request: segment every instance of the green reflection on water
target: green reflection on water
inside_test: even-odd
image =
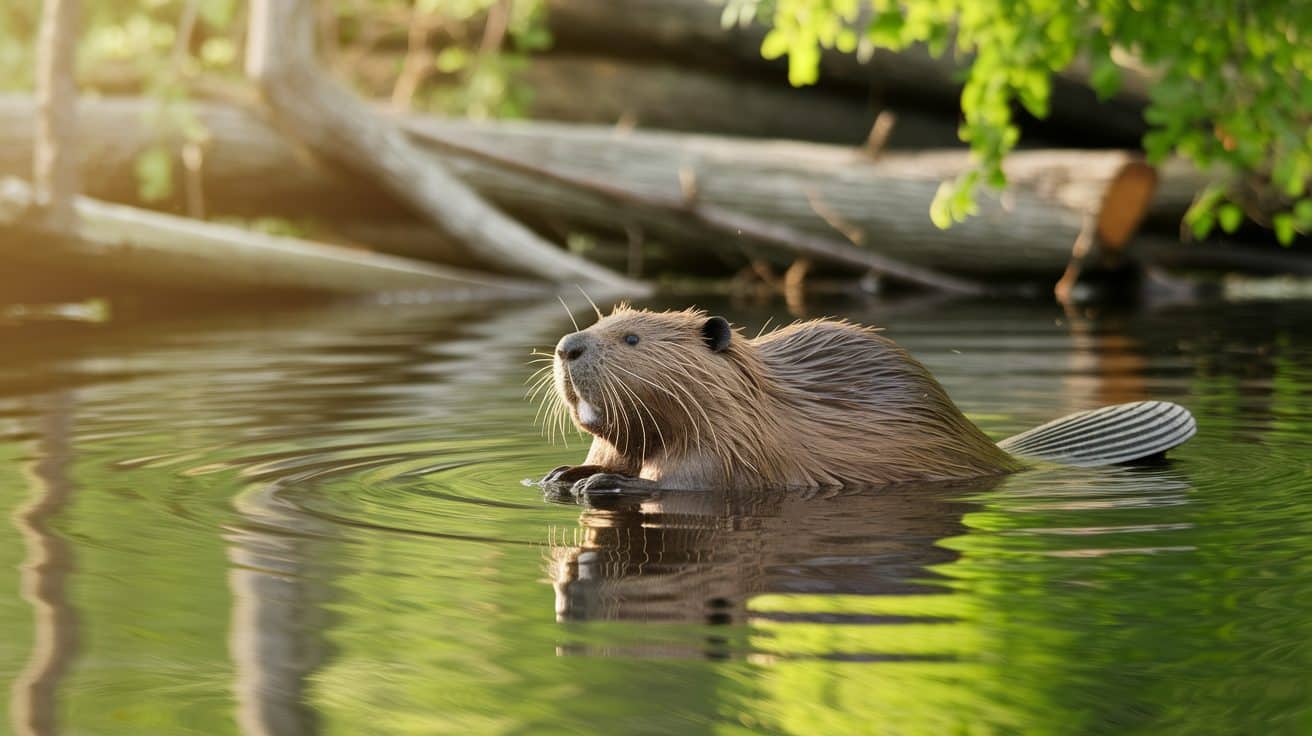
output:
[[[455,310],[361,310],[84,334],[17,351],[0,364],[0,500],[15,529],[0,540],[1,663],[10,723],[24,674],[39,660],[43,610],[18,593],[34,543],[20,532],[20,511],[63,482],[72,490],[47,531],[70,550],[71,562],[46,577],[75,613],[71,668],[57,679],[56,718],[68,733],[1043,733],[1311,733],[1312,549],[1312,375],[1303,306],[1189,311],[1059,326],[1039,307],[984,314],[971,307],[887,315],[857,310],[854,318],[884,322],[937,372],[966,410],[999,435],[1084,404],[1150,395],[1182,401],[1197,413],[1203,432],[1166,467],[1099,472],[1044,468],[990,484],[799,497],[670,496],[642,504],[589,509],[548,504],[518,481],[582,453],[541,441],[522,396],[527,352],[565,329],[560,312],[523,310],[492,319]]]

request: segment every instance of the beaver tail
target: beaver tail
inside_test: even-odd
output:
[[[1127,463],[1161,456],[1167,451],[1184,443],[1196,433],[1196,421],[1187,409],[1174,403],[1161,401],[1142,401],[1109,406],[1068,415],[999,442],[998,446],[1009,453],[1026,458],[1086,467]]]

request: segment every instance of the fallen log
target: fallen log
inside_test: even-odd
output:
[[[197,179],[210,214],[245,217],[275,215],[294,217],[339,212],[342,218],[413,218],[408,209],[378,189],[325,164],[252,112],[233,106],[197,102],[193,107],[208,135]],[[83,193],[90,197],[178,213],[186,212],[185,182],[180,157],[176,156],[173,181],[183,183],[162,200],[144,200],[135,175],[135,161],[157,144],[176,152],[185,141],[180,131],[157,128],[148,122],[160,104],[150,99],[131,97],[83,98],[78,101],[78,113],[84,127],[97,133],[80,138],[78,147]],[[0,174],[28,178],[33,152],[32,130],[36,117],[36,103],[30,96],[0,95]]]
[[[1172,158],[1161,165],[1162,184],[1154,195],[1149,208],[1148,216],[1155,226],[1178,228],[1184,215],[1199,194],[1210,185],[1222,181],[1219,177],[1200,171],[1192,162],[1182,158]]]
[[[485,260],[507,271],[559,282],[580,282],[617,294],[639,295],[647,292],[646,286],[557,248],[496,209],[445,170],[441,162],[418,151],[392,123],[381,118],[321,70],[314,58],[315,17],[310,0],[257,0],[251,4],[247,72],[261,92],[263,100],[284,132],[305,144],[319,156],[351,170],[401,202]]]
[[[551,217],[578,227],[618,233],[637,225],[651,237],[695,248],[711,247],[743,257],[744,242],[710,229],[637,208],[618,210],[609,199],[443,150],[440,141],[453,141],[563,175],[605,182],[642,197],[683,200],[681,178],[695,180],[698,203],[830,237],[835,227],[817,212],[817,205],[865,238],[862,246],[887,257],[938,270],[969,274],[1011,273],[1053,279],[1065,269],[1071,247],[1089,214],[1105,225],[1107,245],[1116,246],[1132,228],[1151,188],[1151,169],[1132,154],[1116,151],[1029,151],[1013,154],[1007,167],[1014,184],[1002,197],[984,195],[980,214],[943,232],[932,225],[927,212],[941,178],[970,164],[965,153],[887,154],[873,160],[856,148],[698,136],[545,123],[485,123],[412,117],[402,119],[420,149],[444,161],[452,173],[494,202],[523,217]],[[379,220],[405,212],[373,185],[317,165],[255,116],[218,105],[198,103],[194,109],[212,136],[201,174],[210,211]],[[133,161],[150,139],[132,122],[153,104],[146,100],[84,100],[79,112],[88,127],[102,131],[94,151],[83,151],[87,192],[119,201],[134,201]],[[30,149],[31,100],[0,98],[0,173],[25,171]]]
[[[1304,276],[1312,276],[1312,257],[1299,249],[1290,249],[1275,245],[1257,246],[1224,240],[1210,240],[1203,242],[1182,242],[1177,239],[1146,235],[1136,236],[1126,251],[1136,261],[1176,270],[1278,275],[1284,274]]]
[[[577,123],[614,124],[627,127],[765,138],[779,138],[859,145],[867,138],[877,115],[886,109],[896,114],[898,123],[882,147],[887,150],[959,146],[957,115],[930,114],[911,109],[896,109],[875,103],[866,96],[813,87],[793,88],[780,80],[737,76],[656,61],[649,62],[589,55],[550,54],[531,57],[509,74],[509,83],[531,91],[524,108],[525,118]],[[382,51],[355,61],[351,72],[362,81],[365,93],[380,98],[390,95],[403,62],[401,53]]]
[[[0,182],[0,256],[4,261],[96,273],[97,277],[165,286],[173,290],[208,293],[287,290],[349,294],[385,292],[420,292],[439,299],[510,298],[539,297],[549,291],[540,284],[496,277],[347,248],[270,235],[78,197],[75,201],[76,224],[70,229],[52,228],[46,220],[30,217],[34,200],[31,187],[19,179],[6,179]]]
[[[669,200],[684,197],[684,181],[695,181],[697,203],[818,234],[830,234],[834,226],[816,210],[822,206],[865,237],[866,248],[907,263],[958,273],[1055,275],[1065,268],[1073,244],[1090,216],[1095,220],[1103,247],[1117,248],[1132,234],[1153,191],[1154,171],[1135,154],[1118,151],[1025,151],[1011,155],[1006,168],[1012,186],[1001,196],[982,193],[979,214],[945,231],[932,225],[927,212],[942,179],[970,167],[969,155],[961,151],[884,155],[873,161],[857,149],[780,141],[766,142],[649,132],[624,134],[580,126],[522,123],[474,126],[462,121],[410,117],[405,126],[412,134],[441,142],[454,141],[559,174],[608,182],[643,197]],[[617,215],[608,204],[503,169],[451,154],[453,171],[514,210],[563,212],[592,226],[613,226]],[[640,225],[659,232],[669,224],[634,215]]]
[[[757,23],[726,28],[722,25],[723,5],[702,0],[547,0],[547,20],[557,49],[575,53],[614,53],[618,48],[626,58],[678,58],[684,63],[719,69],[731,68],[741,74],[772,73],[775,79],[784,80],[785,62],[765,60],[760,53],[761,43],[768,29]],[[918,45],[899,52],[877,51],[864,63],[855,54],[828,50],[821,52],[821,85],[857,89],[862,97],[872,91],[882,102],[896,106],[919,106],[953,113],[959,109],[961,64],[949,53],[935,59],[924,46]],[[1077,66],[1054,77],[1049,118],[1037,124],[1046,138],[1079,140],[1080,144],[1136,146],[1147,128],[1141,116],[1146,100],[1142,79],[1126,71],[1123,93],[1101,102],[1088,84],[1088,71]]]
[[[769,222],[696,201],[695,182],[686,181],[683,199],[672,199],[658,195],[640,194],[601,181],[564,174],[446,139],[436,138],[430,133],[426,138],[454,155],[495,166],[504,171],[522,174],[542,183],[550,183],[603,199],[617,206],[635,211],[646,217],[663,214],[697,228],[717,230],[727,237],[740,237],[759,245],[772,246],[791,253],[827,262],[866,270],[919,286],[962,295],[985,295],[994,291],[985,285],[897,261],[866,249],[855,247],[833,237],[820,236],[783,224]]]

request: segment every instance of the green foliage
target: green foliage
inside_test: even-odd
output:
[[[1152,162],[1177,153],[1218,176],[1223,186],[1200,197],[1185,221],[1197,235],[1207,235],[1218,223],[1226,232],[1238,228],[1245,214],[1273,228],[1282,243],[1290,243],[1297,232],[1312,232],[1312,200],[1307,189],[1312,173],[1312,4],[1272,0],[1238,3],[1210,0],[1083,0],[729,0],[725,22],[763,21],[772,26],[760,49],[766,58],[788,56],[790,81],[797,86],[817,81],[822,48],[868,54],[875,48],[897,50],[923,43],[937,56],[950,48],[970,62],[960,102],[964,118],[959,133],[977,158],[978,168],[941,188],[931,215],[942,226],[969,216],[979,185],[1006,186],[1001,162],[1021,137],[1013,115],[1017,104],[1040,119],[1049,113],[1052,75],[1086,59],[1091,87],[1104,98],[1119,90],[1124,67],[1142,68],[1149,82],[1146,118],[1152,129],[1142,142]]]
[[[190,82],[200,76],[237,77],[241,72],[238,35],[244,22],[238,0],[151,0],[144,2],[112,0],[83,4],[82,37],[78,47],[79,81],[85,92],[139,90],[159,102],[141,123],[155,132],[158,141],[140,155],[134,166],[140,198],[149,202],[172,196],[182,147],[205,142],[208,134],[190,106]],[[13,9],[0,10],[0,69],[18,90],[30,88],[39,3],[25,10]]]
[[[341,44],[358,53],[390,46],[400,46],[416,27],[426,30],[424,50],[439,49],[425,58],[417,71],[420,81],[413,97],[399,102],[432,112],[478,118],[519,117],[525,114],[530,101],[528,89],[514,82],[515,74],[523,68],[528,54],[551,47],[552,39],[546,25],[544,0],[374,0],[338,10],[338,22],[343,30]],[[393,91],[407,71],[403,68],[413,60],[406,58],[393,74],[369,84],[366,80],[355,80],[374,93]],[[411,54],[415,53],[413,36],[408,39]],[[352,69],[343,69],[350,77]]]
[[[30,90],[34,72],[33,57],[29,40],[35,36],[39,24],[40,6],[36,3],[0,3],[0,91],[8,92]]]

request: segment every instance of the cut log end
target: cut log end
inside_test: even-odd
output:
[[[1098,241],[1103,249],[1115,253],[1120,253],[1135,233],[1147,213],[1156,189],[1158,177],[1155,169],[1144,161],[1128,161],[1108,182],[1097,216],[1097,231]]]

